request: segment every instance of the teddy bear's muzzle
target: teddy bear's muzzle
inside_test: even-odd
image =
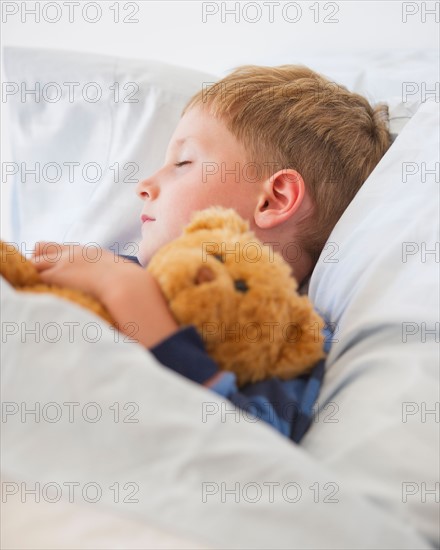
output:
[[[196,285],[197,285],[214,280],[216,276],[212,269],[207,266],[202,266],[197,270],[194,281]]]

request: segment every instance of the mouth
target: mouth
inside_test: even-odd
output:
[[[142,215],[141,218],[141,223],[143,224],[147,222],[155,221],[155,219],[150,217],[146,215]]]

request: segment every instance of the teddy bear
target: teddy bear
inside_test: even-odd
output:
[[[232,208],[211,207],[194,213],[190,221],[178,237],[160,248],[154,255],[146,268],[157,281],[171,311],[179,326],[193,325],[202,338],[207,352],[221,369],[234,372],[239,386],[257,382],[274,376],[286,380],[305,374],[324,356],[322,330],[325,324],[316,312],[307,296],[300,296],[297,291],[297,283],[291,272],[291,268],[279,253],[264,245],[249,228],[249,223],[241,218]],[[68,299],[90,310],[112,325],[113,321],[107,310],[92,297],[78,290],[44,284],[32,263],[27,260],[10,243],[0,242],[0,274],[18,291],[47,292]]]

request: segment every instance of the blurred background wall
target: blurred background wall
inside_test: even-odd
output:
[[[149,58],[220,74],[242,63],[273,64],[302,61],[315,54],[357,53],[435,48],[439,45],[438,23],[440,7],[438,1],[417,2],[385,1],[345,1],[329,2],[243,1],[239,2],[169,1],[103,1],[93,2],[76,0],[55,2],[2,2],[2,44],[87,51],[128,57]]]

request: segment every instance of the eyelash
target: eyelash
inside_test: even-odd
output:
[[[179,167],[190,163],[190,161],[181,161],[183,162],[175,163],[176,168],[177,167]]]

